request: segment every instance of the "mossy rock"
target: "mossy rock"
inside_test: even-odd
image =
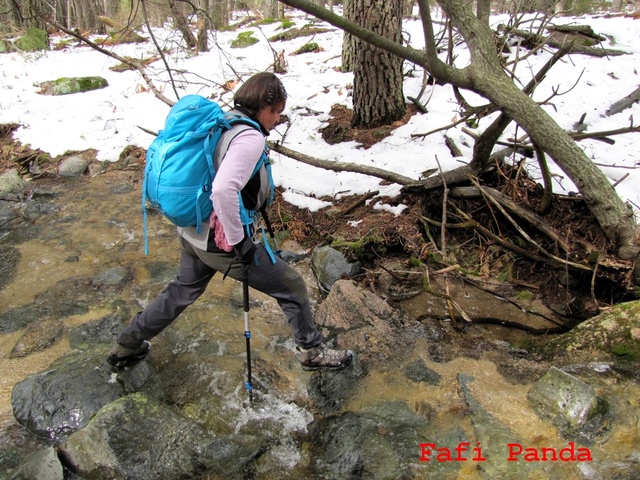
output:
[[[245,48],[259,42],[258,38],[253,37],[253,31],[248,31],[239,33],[237,38],[231,42],[231,48]]]
[[[315,53],[323,51],[323,49],[315,42],[310,42],[305,44],[293,53],[296,55],[307,53]]]
[[[565,358],[573,362],[613,362],[620,365],[635,364],[640,360],[640,301],[633,301],[615,305],[605,312],[582,323],[570,331],[553,339],[540,348],[543,355],[552,358],[560,359]]]
[[[53,81],[48,81],[44,82],[39,85],[41,89],[39,93],[46,95],[63,95],[86,92],[107,87],[108,83],[104,78],[96,76],[90,76],[88,77],[63,77]]]
[[[33,52],[47,50],[49,49],[49,40],[47,32],[44,30],[36,28],[30,28],[20,37],[14,42],[16,48],[21,51],[28,52]]]

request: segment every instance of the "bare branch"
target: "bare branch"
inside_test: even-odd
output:
[[[382,169],[360,165],[352,163],[334,162],[316,158],[292,150],[277,143],[272,142],[268,142],[270,148],[277,152],[306,164],[319,168],[335,171],[346,171],[368,175],[402,185],[406,185],[415,182],[416,180]]]

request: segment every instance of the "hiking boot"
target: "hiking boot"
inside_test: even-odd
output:
[[[115,345],[111,351],[107,359],[108,363],[115,367],[120,368],[140,360],[146,357],[149,351],[151,345],[148,341],[144,340],[137,348],[129,348],[117,343]]]
[[[300,360],[302,368],[309,371],[316,370],[322,368],[333,370],[339,370],[349,365],[353,358],[353,353],[348,350],[333,350],[323,345],[317,347],[306,349],[298,347],[298,356]]]

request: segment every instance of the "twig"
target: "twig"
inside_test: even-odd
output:
[[[347,207],[335,216],[336,221],[341,217],[346,215],[355,209],[359,206],[363,204],[369,199],[379,194],[378,190],[374,191],[371,191],[362,196],[355,202],[351,205]]]
[[[544,215],[548,212],[551,206],[553,190],[552,189],[552,180],[551,175],[544,152],[535,142],[533,146],[535,150],[537,159],[541,170],[544,187],[543,194],[539,208],[539,213]]]
[[[628,172],[611,186],[614,188],[616,187],[629,176],[629,174]]]

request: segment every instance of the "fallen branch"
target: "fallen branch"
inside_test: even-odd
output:
[[[554,48],[562,48],[566,46],[566,42],[556,40],[552,37],[545,37],[542,35],[523,30],[515,29],[510,31],[511,34],[522,38],[527,42],[533,45],[545,44]],[[590,47],[573,43],[568,53],[581,54],[599,57],[614,56],[624,55],[630,53],[625,51],[612,49],[607,49],[600,47]]]
[[[416,180],[396,173],[374,167],[370,167],[351,163],[329,161],[316,158],[290,149],[274,142],[268,142],[268,145],[272,150],[301,162],[315,167],[338,172],[343,171],[364,174],[402,185],[407,185],[416,182]]]
[[[627,96],[620,100],[612,104],[606,112],[605,112],[607,116],[611,116],[616,114],[632,106],[636,102],[640,101],[640,87],[639,87]]]
[[[343,216],[348,214],[359,206],[365,203],[368,199],[372,198],[378,194],[379,194],[379,191],[371,191],[362,196],[355,202],[337,214],[335,217],[336,220]]]

